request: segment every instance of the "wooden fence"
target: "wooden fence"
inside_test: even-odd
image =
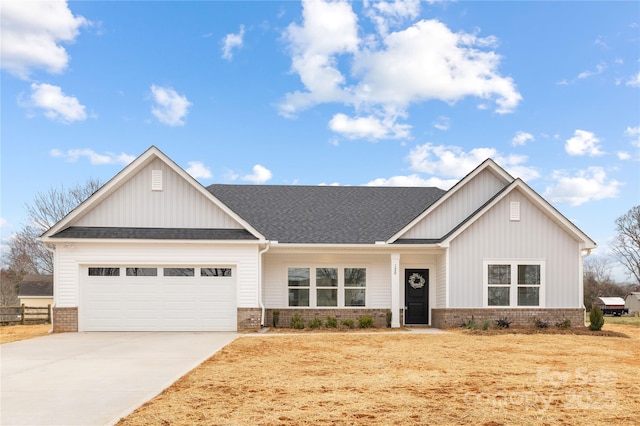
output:
[[[28,324],[51,323],[51,305],[44,307],[30,307],[23,304],[20,306],[10,306],[0,307],[0,324],[13,324],[17,323],[24,324]]]

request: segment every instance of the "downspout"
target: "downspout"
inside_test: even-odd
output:
[[[270,243],[267,241],[265,248],[259,252],[259,256],[258,261],[259,261],[258,270],[258,298],[259,306],[261,310],[261,314],[260,327],[263,328],[265,321],[265,308],[264,304],[262,300],[262,260],[263,254],[267,252],[270,248]]]
[[[51,307],[51,312],[49,312],[51,320],[51,328],[48,333],[50,334],[53,333],[54,325],[54,321],[53,310],[56,304],[55,290],[56,272],[55,268],[56,260],[56,256],[55,245],[46,243],[43,243],[45,249],[52,253],[54,257],[54,272],[53,276],[54,280],[54,294],[53,303]]]

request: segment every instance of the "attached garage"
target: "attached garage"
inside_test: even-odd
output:
[[[80,292],[82,309],[79,310],[79,331],[235,331],[237,327],[236,298],[236,271],[234,267],[225,265],[219,266],[163,265],[142,267],[121,265],[83,265],[80,271]]]

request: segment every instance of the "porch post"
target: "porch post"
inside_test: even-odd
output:
[[[391,307],[392,317],[391,328],[399,328],[400,326],[400,254],[394,252],[391,256]]]

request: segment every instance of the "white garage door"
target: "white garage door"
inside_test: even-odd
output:
[[[80,327],[81,331],[236,331],[236,315],[235,268],[224,266],[157,266],[134,267],[128,266],[89,266],[81,267],[81,302],[79,312],[81,318]]]

